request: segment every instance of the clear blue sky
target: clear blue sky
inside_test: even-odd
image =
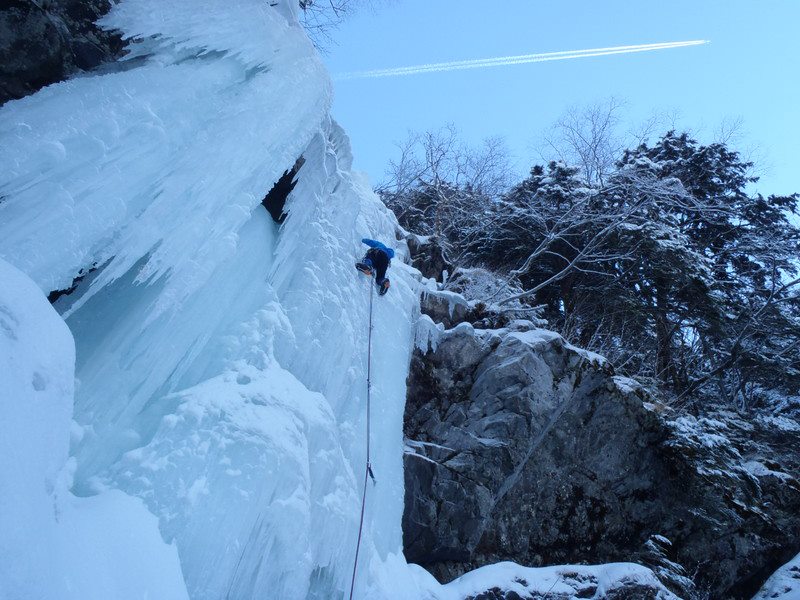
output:
[[[335,83],[334,115],[351,137],[357,169],[366,171],[374,184],[381,179],[388,161],[397,155],[395,143],[405,139],[408,130],[422,131],[453,122],[471,143],[496,134],[505,137],[522,175],[537,158],[535,146],[543,131],[570,106],[601,101],[613,96],[625,102],[624,117],[634,126],[656,111],[680,114],[679,123],[698,131],[699,137],[710,136],[723,119],[742,117],[746,134],[741,146],[757,146],[764,155],[766,171],[756,189],[764,193],[791,193],[800,189],[800,0],[670,0],[665,2],[618,0],[375,0],[373,8],[362,8],[339,28],[325,58],[332,73],[407,66],[415,64],[566,50],[699,39],[710,39],[710,45],[636,54],[375,79],[342,80]]]

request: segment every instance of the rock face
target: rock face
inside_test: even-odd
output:
[[[443,333],[434,350],[414,352],[404,424],[406,433],[404,541],[406,557],[447,581],[477,567],[505,560],[531,565],[589,562],[633,561],[650,565],[668,587],[686,599],[697,589],[709,589],[713,598],[749,598],[775,569],[800,550],[800,489],[796,448],[800,448],[800,426],[748,419],[729,414],[713,418],[678,417],[654,403],[636,383],[616,376],[604,359],[568,345],[560,336],[518,321],[501,330],[475,330],[465,322]]]
[[[444,249],[436,236],[420,236],[413,234],[406,235],[406,241],[413,259],[412,266],[418,269],[424,277],[430,278],[441,282],[446,273],[452,273],[453,266],[446,257]]]
[[[117,57],[123,48],[123,44],[119,36],[102,30],[95,25],[95,21],[108,12],[112,4],[109,0],[6,0],[0,7],[0,104],[33,93],[42,87],[61,80],[77,72],[90,70]]]
[[[458,323],[470,320],[475,316],[475,309],[460,295],[453,293],[441,291],[425,291],[422,296],[420,305],[422,314],[429,315],[434,322],[443,324],[445,328],[449,328]]]

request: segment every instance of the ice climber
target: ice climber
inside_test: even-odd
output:
[[[394,256],[394,250],[375,240],[364,238],[361,242],[370,247],[361,261],[356,263],[356,268],[363,273],[371,276],[375,271],[375,280],[379,290],[379,294],[383,295],[388,291],[390,284],[390,280],[385,276],[391,260]]]

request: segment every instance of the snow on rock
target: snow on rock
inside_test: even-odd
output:
[[[424,236],[410,233],[403,229],[401,233],[412,259],[411,265],[420,271],[423,277],[428,278],[433,282],[437,281],[446,282],[453,269],[453,265],[448,259],[444,248],[437,236]]]
[[[759,461],[751,460],[742,464],[743,468],[757,478],[762,478],[770,476],[783,480],[792,481],[793,476],[789,474],[771,469]]]
[[[622,376],[616,375],[612,377],[615,384],[622,392],[626,394],[630,394],[635,393],[643,389],[643,387],[640,383],[633,379]]]
[[[594,352],[579,348],[567,343],[558,333],[549,330],[541,329],[531,329],[526,331],[516,332],[509,334],[513,337],[534,348],[542,348],[555,342],[563,346],[565,350],[575,352],[594,366],[598,368],[607,368],[610,366],[606,358]]]
[[[796,600],[800,599],[800,555],[797,555],[773,574],[759,591],[753,598],[753,600]]]
[[[422,293],[421,303],[422,311],[434,321],[442,324],[446,329],[466,320],[473,308],[467,300],[460,294],[443,290],[427,289]]]
[[[439,587],[427,572],[417,574],[422,584],[428,583],[430,598],[437,600],[510,600],[522,598],[557,598],[565,600],[584,598],[637,598],[653,600],[681,600],[662,585],[650,569],[632,563],[612,563],[594,566],[578,565],[566,565],[554,567],[532,568],[523,567],[511,562],[501,562],[476,569],[443,586]]]
[[[505,302],[503,300],[511,296],[523,293],[523,290],[519,284],[483,268],[457,268],[450,279],[444,285],[444,289],[461,294],[473,307],[481,307],[483,312],[489,314],[484,316],[486,327],[501,327],[508,322],[516,319],[534,320],[538,326],[543,327],[547,325],[547,322],[537,316],[542,312],[543,307],[533,307],[518,299]],[[495,315],[486,321],[485,316]]]
[[[0,259],[0,371],[4,374],[0,393],[0,513],[0,597],[11,600],[33,598],[52,600],[86,599],[187,598],[175,547],[166,545],[159,536],[156,520],[139,501],[115,490],[90,498],[76,498],[68,490],[75,464],[68,456],[72,411],[75,353],[72,335],[32,280],[6,262]]]

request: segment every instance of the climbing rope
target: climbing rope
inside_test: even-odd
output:
[[[372,323],[374,290],[373,277],[370,276],[369,284],[371,289],[370,293],[369,310],[368,349],[367,375],[366,418],[366,459],[359,526],[350,593],[349,599],[353,600],[354,589],[357,570],[358,558],[362,536],[364,519],[366,495],[368,478],[372,478],[375,483],[375,478],[372,471],[370,457],[370,423],[371,419],[370,415],[371,403],[371,342],[373,325]]]
[[[558,575],[555,581],[554,582],[545,594],[543,600],[546,600],[550,594],[550,593],[554,588],[561,578],[561,573],[556,574]]]

